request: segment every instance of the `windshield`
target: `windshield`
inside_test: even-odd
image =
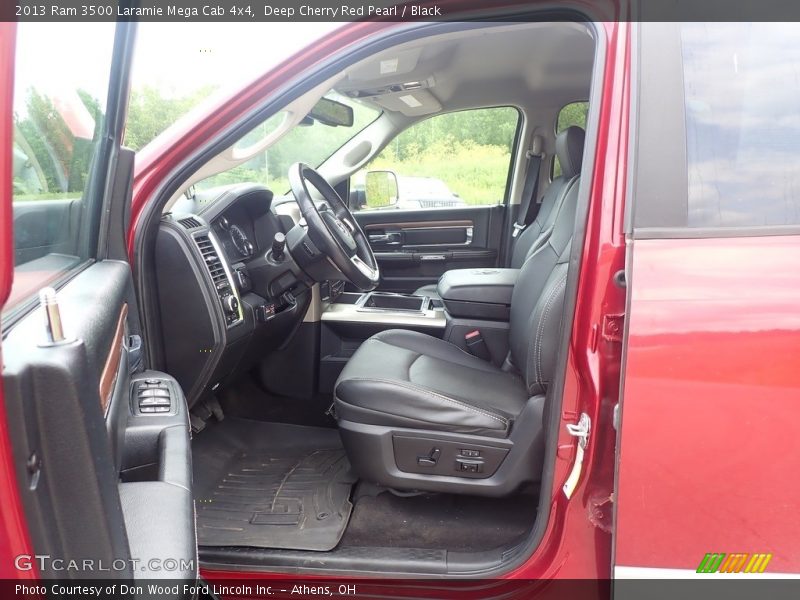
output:
[[[125,145],[137,152],[194,108],[216,95],[223,97],[242,88],[312,42],[343,24],[326,22],[295,22],[288,26],[283,22],[227,23],[222,28],[218,23],[188,22],[181,24],[179,37],[173,23],[140,22],[137,27],[135,55],[132,65],[129,110],[126,126]],[[264,51],[267,39],[269,51]]]
[[[197,184],[197,189],[205,189],[218,186],[249,182],[262,184],[276,193],[282,194],[289,190],[287,174],[289,167],[296,162],[303,162],[315,168],[321,164],[350,139],[380,116],[381,112],[372,107],[332,91],[324,97],[346,104],[352,108],[354,117],[352,126],[331,126],[315,121],[310,124],[297,126],[264,151],[259,153],[246,162],[230,170],[205,179]],[[245,148],[257,142],[279,125],[284,117],[283,113],[278,113],[257,127],[236,144]]]

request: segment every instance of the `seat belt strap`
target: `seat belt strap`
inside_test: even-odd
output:
[[[532,148],[525,154],[529,161],[522,193],[520,208],[516,221],[513,226],[512,238],[516,238],[527,226],[533,219],[538,208],[534,209],[537,204],[536,200],[538,185],[538,180],[544,155],[542,150],[543,142],[541,136],[536,135],[533,139]]]

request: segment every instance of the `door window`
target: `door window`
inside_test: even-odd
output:
[[[4,308],[4,315],[32,299],[41,287],[51,284],[95,255],[101,198],[99,190],[91,193],[93,161],[103,127],[115,28],[113,23],[72,24],[68,27],[50,23],[19,23],[16,52],[13,127],[13,183],[14,281],[9,300]]]
[[[798,120],[800,49],[797,43],[800,27],[797,23],[686,23],[681,26],[684,83],[688,185],[687,226],[692,227],[724,227],[794,225],[800,223],[800,126]]]
[[[632,190],[633,226],[637,237],[665,236],[664,230],[675,230],[674,235],[713,236],[755,234],[757,229],[795,227],[800,224],[800,134],[797,100],[800,89],[800,48],[797,44],[800,23],[654,23],[643,24],[639,50],[640,64],[635,147],[636,173]]]
[[[365,191],[360,209],[406,209],[463,207],[473,205],[490,205],[503,204],[506,200],[511,161],[519,120],[519,112],[510,106],[462,111],[435,116],[411,126],[396,137],[362,170],[353,176],[353,189]]]

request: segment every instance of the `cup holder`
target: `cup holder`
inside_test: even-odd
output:
[[[425,296],[398,294],[375,292],[370,292],[364,297],[360,303],[359,310],[368,311],[409,312],[422,313],[427,306],[429,299]]]

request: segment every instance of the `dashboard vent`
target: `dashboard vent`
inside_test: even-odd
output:
[[[204,260],[208,268],[215,286],[219,289],[220,285],[227,284],[227,277],[220,259],[212,243],[207,235],[200,235],[195,238],[199,249]]]
[[[188,229],[192,229],[197,228],[202,226],[202,223],[197,219],[193,217],[187,217],[178,221],[184,228]]]

